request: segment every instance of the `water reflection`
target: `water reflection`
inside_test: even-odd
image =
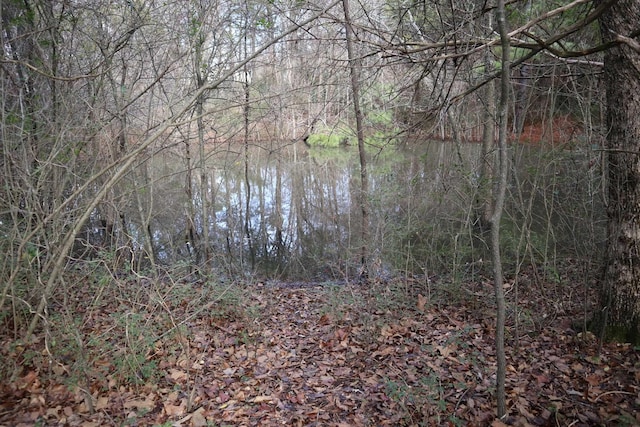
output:
[[[204,174],[192,164],[191,201],[185,191],[187,172],[183,157],[168,153],[156,155],[145,167],[146,185],[137,182],[139,204],[131,203],[126,206],[127,231],[137,248],[144,250],[145,225],[157,263],[173,264],[177,262],[196,263],[221,274],[232,275],[251,273],[277,278],[322,280],[352,278],[356,273],[360,246],[359,169],[357,151],[348,148],[336,150],[310,150],[302,146],[288,146],[277,150],[253,147],[247,152],[227,147],[210,153]],[[371,226],[370,261],[378,274],[401,270],[423,273],[439,269],[461,269],[486,256],[483,242],[474,237],[472,209],[477,181],[480,147],[472,144],[460,146],[450,143],[432,142],[387,148],[371,152],[369,167],[370,179]],[[564,181],[557,179],[561,162],[551,168],[547,161],[544,174],[555,178],[554,191],[563,191]],[[514,173],[520,186],[518,191],[523,200],[538,190],[520,185],[529,179]],[[539,154],[532,160],[524,155],[519,159],[530,167],[540,161]],[[517,208],[510,217],[516,234],[518,229]],[[210,242],[202,241],[206,226]],[[572,176],[566,185],[576,185]],[[539,223],[549,223],[548,219],[540,217]],[[594,177],[582,176],[580,180],[588,180]],[[517,165],[519,172],[527,167]]]

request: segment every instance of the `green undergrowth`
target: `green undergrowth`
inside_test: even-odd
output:
[[[140,386],[158,381],[164,374],[159,362],[158,354],[175,360],[185,353],[192,336],[193,325],[205,321],[213,325],[235,322],[250,322],[250,316],[256,315],[246,308],[246,287],[235,284],[222,285],[212,280],[187,281],[168,277],[156,278],[132,274],[118,277],[105,268],[88,263],[80,269],[66,273],[63,284],[50,299],[40,327],[28,341],[18,334],[9,332],[4,334],[3,340],[10,340],[11,344],[3,348],[1,356],[8,361],[0,366],[0,379],[7,381],[20,377],[31,371],[38,372],[49,378],[64,378],[64,383],[72,388],[98,387],[102,389],[118,386]],[[31,320],[29,310],[19,310],[19,305],[14,312],[20,314],[10,319],[5,315],[1,320],[6,331],[24,331]],[[10,320],[16,327],[7,329]]]
[[[310,147],[325,148],[337,148],[341,146],[349,145],[349,137],[340,133],[313,133],[307,138],[306,142]]]
[[[397,144],[399,140],[398,136],[401,132],[394,122],[392,113],[384,110],[372,110],[367,113],[365,118],[364,141],[367,147],[378,150],[383,147]],[[346,125],[341,124],[333,127],[327,126],[319,129],[309,135],[305,141],[308,146],[320,148],[337,148],[343,146],[357,145],[357,139],[355,130]]]

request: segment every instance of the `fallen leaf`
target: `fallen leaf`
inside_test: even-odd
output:
[[[147,410],[151,410],[155,405],[155,403],[152,398],[147,398],[143,400],[140,400],[142,399],[128,401],[123,404],[124,408],[129,409]]]
[[[208,425],[208,421],[204,415],[205,410],[204,408],[200,408],[197,410],[192,414],[191,423],[190,422],[191,427],[203,427]]]
[[[99,396],[94,406],[96,410],[103,410],[108,408],[109,406],[109,398],[106,396]]]
[[[163,403],[164,410],[166,415],[170,417],[183,415],[185,412],[186,407],[186,403],[184,399],[178,405],[174,405],[170,403],[166,402]]]
[[[180,369],[179,369],[171,368],[173,369],[169,369],[168,377],[172,379],[172,380],[176,382],[180,380],[188,377],[188,374],[184,371]]]
[[[383,350],[376,351],[370,355],[373,358],[380,356],[387,356],[392,354],[395,352],[395,348],[393,347],[388,346],[383,349]]]
[[[417,299],[417,309],[422,312],[426,311],[425,310],[425,305],[427,304],[428,300],[426,297],[421,294],[418,294]]]

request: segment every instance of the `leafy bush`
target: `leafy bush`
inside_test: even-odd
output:
[[[306,140],[307,145],[311,147],[335,148],[349,144],[349,139],[346,135],[339,133],[331,133],[327,134],[323,133],[315,133],[310,135]]]

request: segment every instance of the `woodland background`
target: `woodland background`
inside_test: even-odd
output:
[[[629,307],[607,303],[633,294],[639,281],[618,282],[603,274],[603,265],[618,265],[608,249],[615,217],[610,189],[633,195],[632,179],[619,183],[611,151],[635,159],[634,148],[613,143],[617,107],[609,90],[616,81],[632,95],[635,88],[606,66],[608,52],[636,52],[638,32],[623,18],[640,7],[627,0],[607,15],[614,2],[570,1],[352,1],[247,0],[13,1],[1,2],[0,69],[2,156],[0,177],[1,377],[0,423],[32,425],[402,425],[605,425],[640,424],[638,347],[607,342],[589,322],[604,305],[613,324],[629,317],[632,325],[617,336],[632,342],[640,312],[636,297]],[[346,243],[333,251],[313,250],[287,239],[282,199],[273,213],[254,207],[263,187],[255,178],[257,150],[276,162],[330,165],[346,153],[356,159]],[[393,217],[379,214],[379,184],[406,171],[373,169],[379,160],[423,145],[434,140],[461,162],[434,165],[441,179],[441,208],[422,211],[413,205],[416,195],[385,189],[384,198],[398,198],[400,208]],[[227,166],[240,167],[236,202],[217,203],[216,192]],[[159,187],[173,174],[180,174],[180,203]],[[615,22],[626,32],[618,38],[600,32]],[[216,227],[216,214],[226,208],[227,228]],[[298,238],[317,239],[299,220]],[[171,238],[161,232],[165,224],[173,226]],[[621,211],[632,205],[619,196]]]

